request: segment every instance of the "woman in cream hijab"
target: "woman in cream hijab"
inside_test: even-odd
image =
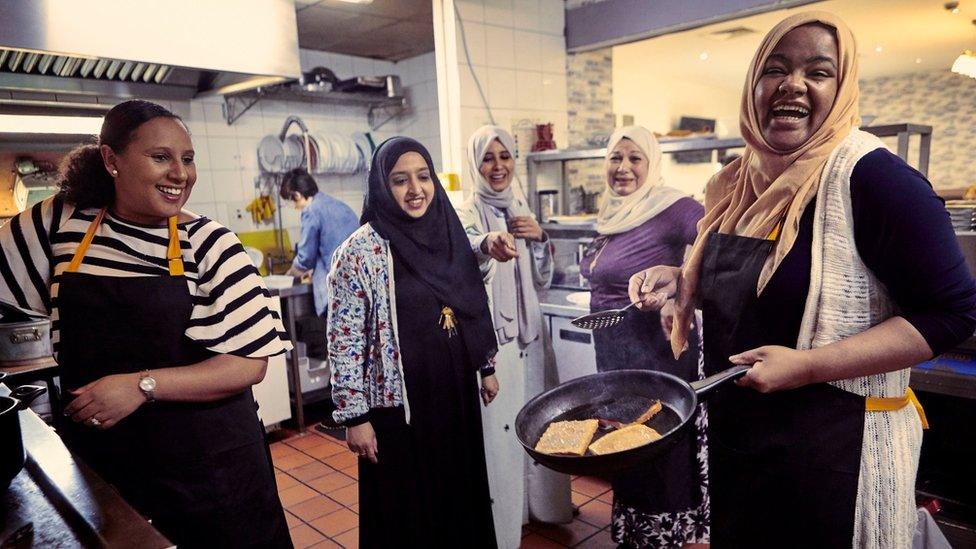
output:
[[[467,149],[468,179],[474,190],[473,195],[457,210],[479,262],[490,264],[488,292],[499,349],[496,370],[500,385],[506,388],[483,414],[487,459],[498,547],[517,547],[521,539],[521,527],[527,521],[526,510],[537,520],[548,522],[567,522],[573,518],[568,477],[528,463],[526,455],[515,437],[515,417],[522,405],[545,388],[542,321],[537,290],[549,287],[552,275],[552,256],[547,236],[533,217],[520,190],[512,183],[515,172],[514,139],[502,128],[490,125],[479,128],[470,138]]]
[[[952,347],[972,334],[976,324],[976,284],[968,272],[942,203],[923,176],[885,149],[879,139],[859,129],[857,48],[852,32],[842,20],[827,12],[806,12],[784,19],[767,34],[749,68],[741,105],[740,126],[747,145],[744,155],[714,176],[706,190],[707,213],[684,271],[658,267],[631,279],[630,295],[646,309],[655,309],[677,294],[671,342],[676,354],[684,348],[694,307],[702,308],[706,373],[713,374],[735,365],[746,372],[735,386],[722,387],[709,397],[709,457],[712,543],[717,546],[911,547],[916,521],[914,486],[925,415],[908,387],[910,367]]]
[[[627,285],[631,274],[655,265],[680,266],[687,247],[695,240],[696,226],[704,211],[702,205],[682,192],[665,185],[661,174],[662,154],[657,141],[647,129],[639,126],[618,128],[609,139],[605,164],[607,183],[597,221],[598,237],[580,262],[581,273],[589,279],[591,287],[591,313],[628,305]],[[704,415],[700,413],[698,429],[686,432],[667,455],[634,472],[613,479],[614,492],[612,533],[613,541],[628,546],[666,546],[675,542],[707,542],[707,496],[705,492]],[[667,372],[692,382],[700,377],[698,353],[688,353],[680,360],[674,360],[657,314],[641,314],[635,310],[616,326],[593,331],[598,371],[621,369],[651,369]]]

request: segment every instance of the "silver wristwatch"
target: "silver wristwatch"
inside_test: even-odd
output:
[[[154,402],[155,396],[156,381],[150,374],[148,370],[144,370],[141,375],[138,386],[146,398],[147,402]]]

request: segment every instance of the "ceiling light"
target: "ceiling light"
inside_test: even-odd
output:
[[[976,78],[976,52],[966,50],[956,59],[951,68],[952,72],[974,78]]]
[[[875,48],[875,50],[877,53],[881,53],[883,51],[883,47],[881,45],[877,45]]]
[[[960,12],[959,5],[959,1],[951,1],[944,4],[944,9],[954,14],[958,14]]]
[[[920,58],[916,58],[915,61],[916,64],[920,64],[922,63],[922,59]]]
[[[706,61],[709,57],[709,56],[707,52],[703,52],[699,54],[699,59],[702,61]]]
[[[3,132],[42,134],[64,134],[97,135],[100,131],[102,123],[102,117],[83,116],[53,116],[0,114],[0,126]]]

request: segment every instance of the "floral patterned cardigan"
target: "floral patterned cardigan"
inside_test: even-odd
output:
[[[397,335],[397,330],[393,260],[389,245],[369,224],[364,224],[336,249],[332,259],[332,266],[326,280],[328,300],[328,346],[333,400],[336,406],[333,417],[337,423],[350,426],[366,423],[369,408],[404,406],[406,419],[409,424],[410,414]],[[493,260],[479,258],[482,276],[489,278]],[[494,362],[482,366],[481,376],[493,374]]]

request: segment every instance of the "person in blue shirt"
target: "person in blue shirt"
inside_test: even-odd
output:
[[[329,271],[333,252],[347,237],[359,227],[359,218],[348,205],[320,191],[314,178],[303,169],[298,168],[291,171],[287,174],[280,188],[280,197],[293,202],[295,208],[301,211],[301,236],[293,263],[287,274],[292,276],[301,277],[312,271],[312,280],[314,301],[317,314],[321,317],[326,311],[326,275]]]

